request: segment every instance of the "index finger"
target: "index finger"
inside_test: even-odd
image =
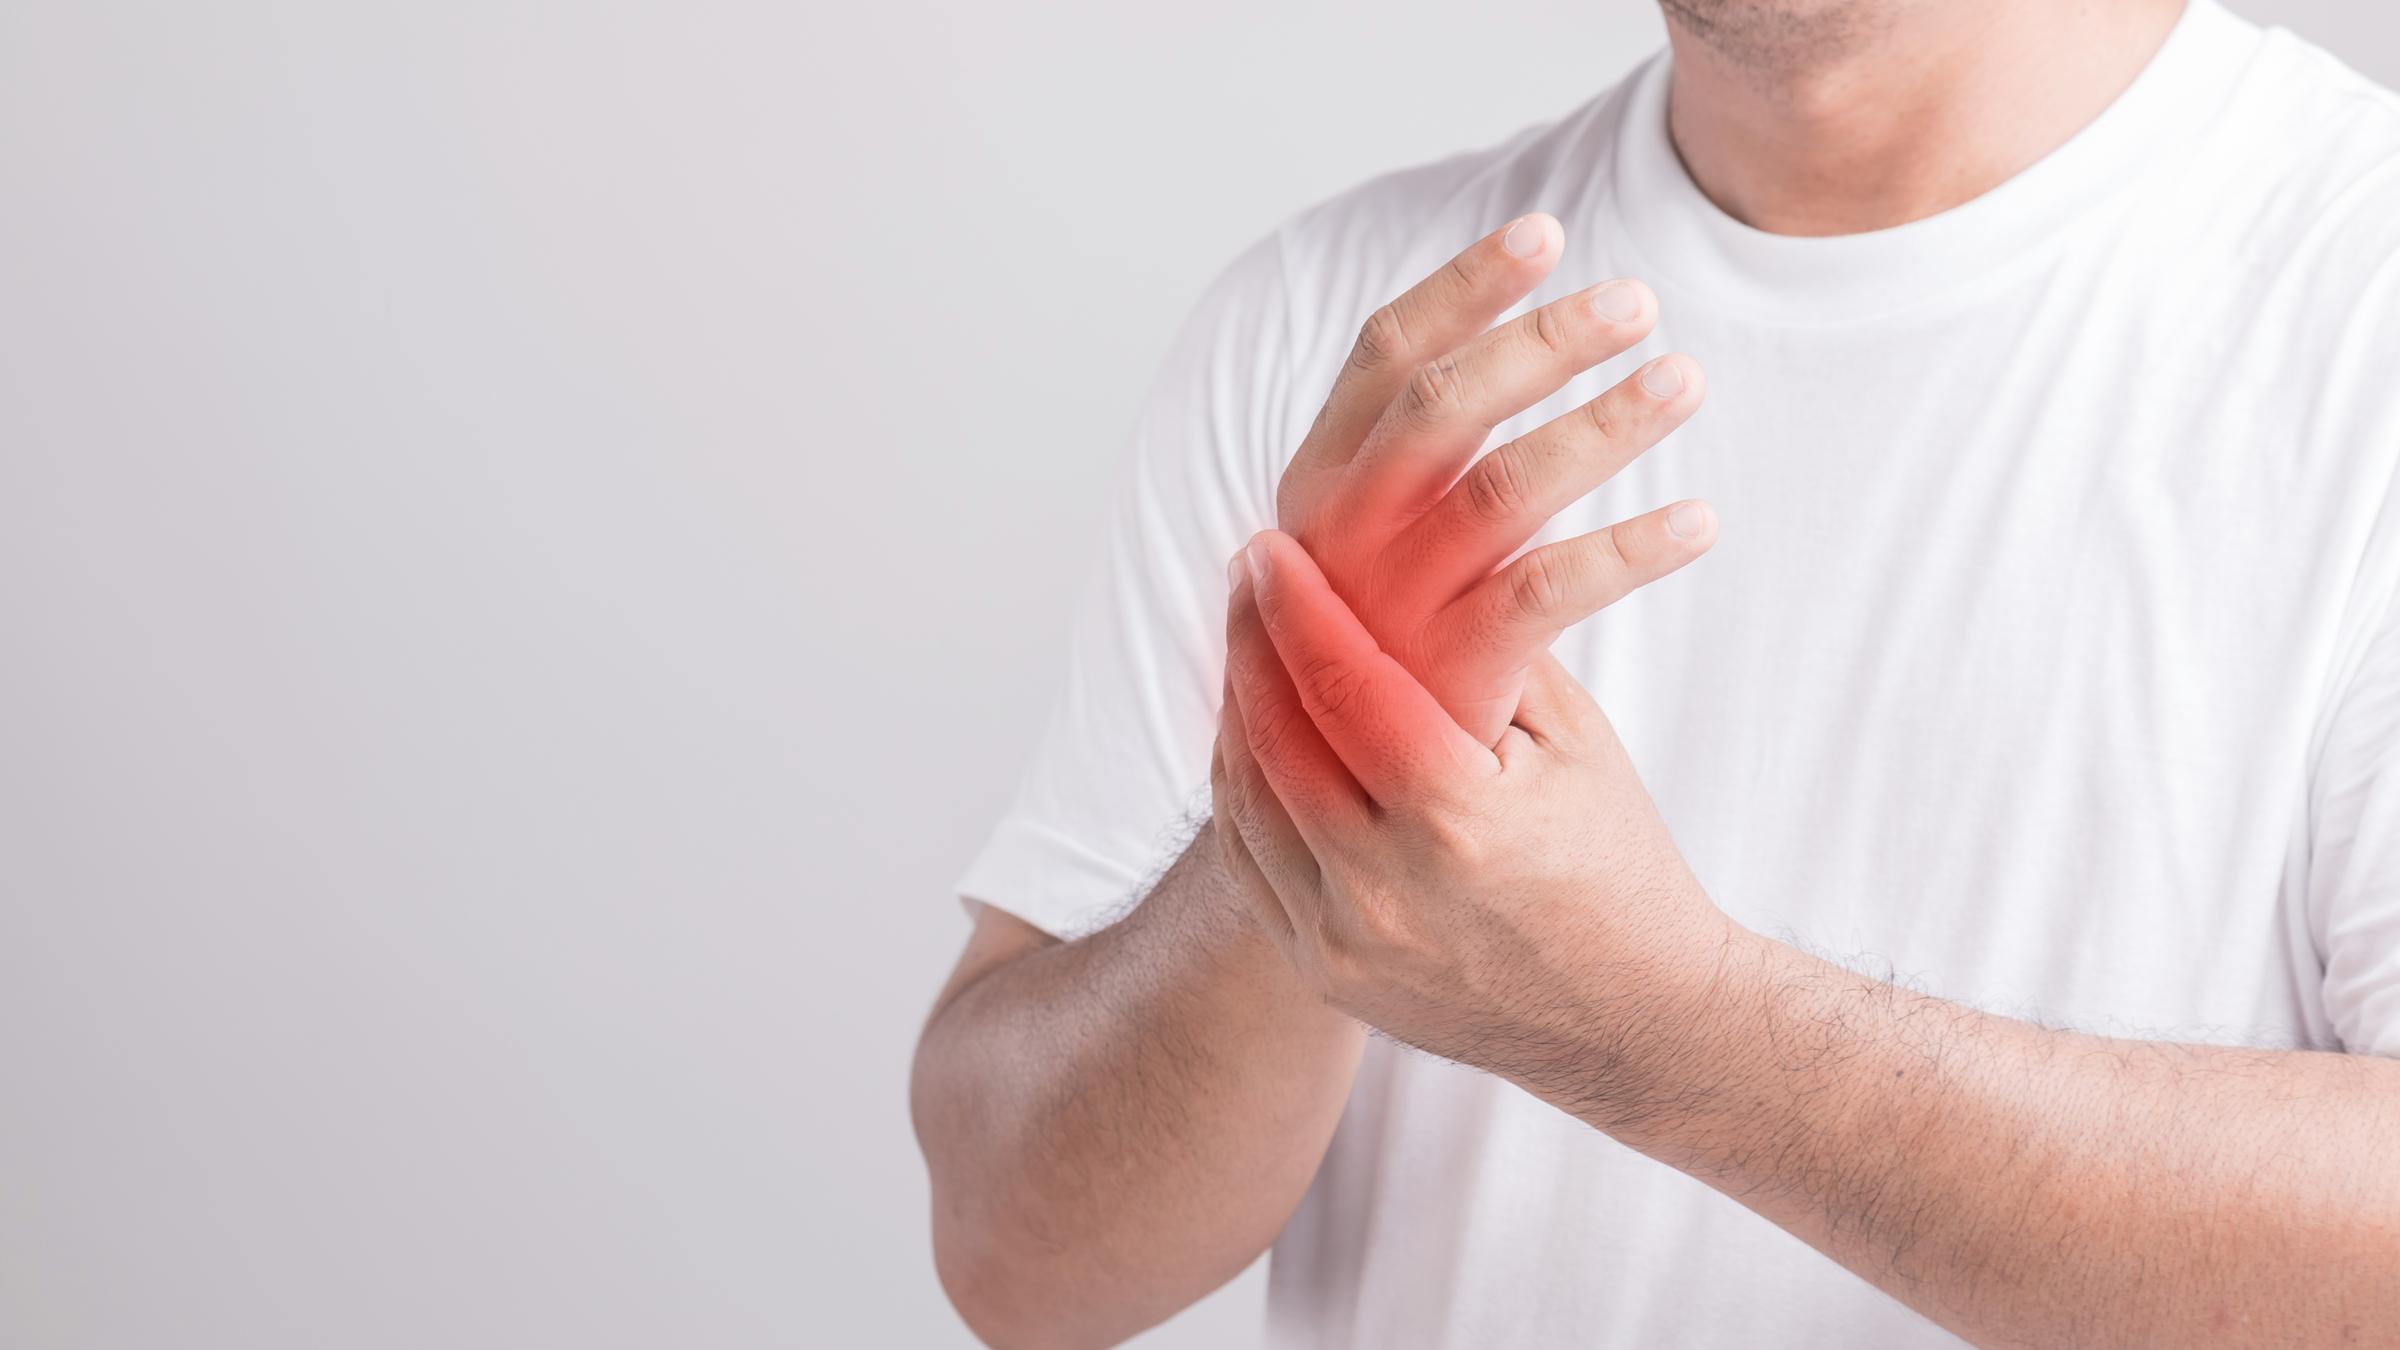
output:
[[[1523,216],[1485,236],[1367,319],[1316,420],[1287,470],[1286,485],[1303,483],[1310,475],[1346,463],[1417,367],[1480,334],[1549,274],[1560,256],[1564,233],[1556,219],[1539,212]]]
[[[1313,722],[1264,627],[1245,553],[1236,555],[1226,626],[1226,697],[1220,717],[1220,745],[1237,797],[1228,803],[1245,828],[1279,823],[1295,832],[1297,838],[1268,831],[1253,842],[1268,847],[1299,845],[1290,851],[1303,859],[1337,842],[1323,826],[1353,823],[1367,801]],[[1239,789],[1265,785],[1264,796],[1242,796]]]
[[[1308,554],[1287,535],[1268,530],[1254,538],[1247,552],[1250,585],[1265,631],[1315,731],[1368,797],[1384,806],[1442,791],[1475,775],[1496,772],[1499,764],[1488,749],[1465,732],[1419,681],[1383,650],[1328,584]]]

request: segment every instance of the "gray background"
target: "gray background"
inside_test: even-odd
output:
[[[13,1348],[964,1345],[932,1278],[903,1085],[916,1022],[966,928],[947,887],[1002,803],[1056,678],[1066,611],[1117,443],[1170,329],[1208,274],[1283,215],[1375,171],[1488,141],[1582,101],[1659,41],[1656,14],[1633,1],[1168,6],[726,3],[0,3],[0,1343]],[[2378,4],[2248,2],[2390,81],[2400,78],[2400,23]],[[1258,1271],[1145,1343],[1239,1345],[1254,1331]]]

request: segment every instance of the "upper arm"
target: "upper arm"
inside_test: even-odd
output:
[[[990,905],[979,905],[970,935],[952,971],[935,1000],[928,1022],[935,1020],[973,984],[1007,964],[1046,947],[1057,945],[1059,940],[1006,911]]]

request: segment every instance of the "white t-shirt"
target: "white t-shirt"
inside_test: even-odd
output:
[[[1486,230],[1534,208],[1565,222],[1566,260],[1533,304],[1615,274],[1647,280],[1663,313],[1653,338],[1500,429],[1494,443],[1578,404],[1658,351],[1688,350],[1710,371],[1711,398],[1691,423],[1561,518],[1549,538],[1693,495],[1718,506],[1722,540],[1710,555],[1566,634],[1558,651],[1608,711],[1693,869],[1722,908],[1751,928],[1930,992],[2005,1014],[2111,1034],[2400,1054],[2400,103],[2317,50],[2197,0],[2147,71],[2084,133],[2016,178],[1959,209],[1896,229],[1835,239],[1768,236],[1723,215],[1687,179],[1666,135],[1664,54],[1588,107],[1497,147],[1381,179],[1304,214],[1235,263],[1196,311],[1147,405],[1057,713],[1011,809],[960,890],[1063,934],[1119,913],[1201,807],[1220,684],[1224,558],[1272,517],[1272,491],[1365,315]],[[1289,1347],[1954,1345],[1949,1335],[1737,1204],[1485,1074],[1372,1041],[1328,1158],[1272,1255],[1270,1339]]]

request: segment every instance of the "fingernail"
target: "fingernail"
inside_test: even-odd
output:
[[[1686,385],[1686,379],[1679,363],[1670,357],[1662,357],[1647,365],[1640,374],[1640,384],[1647,393],[1659,399],[1671,398],[1683,391]]]
[[[1524,258],[1536,256],[1544,247],[1546,232],[1543,222],[1538,217],[1528,216],[1517,220],[1503,236],[1502,243],[1504,249],[1513,256]]]
[[[1611,281],[1598,288],[1592,295],[1589,303],[1593,312],[1603,320],[1613,322],[1630,322],[1638,318],[1642,311],[1642,301],[1635,287],[1626,281]]]
[[[1697,537],[1706,531],[1708,520],[1708,509],[1702,502],[1688,501],[1676,505],[1667,513],[1666,522],[1669,533],[1678,539],[1689,539]]]
[[[1255,538],[1245,547],[1245,556],[1248,572],[1254,584],[1268,575],[1268,551],[1261,540]]]
[[[1238,550],[1228,561],[1227,570],[1228,591],[1238,590],[1245,573],[1245,551]]]

